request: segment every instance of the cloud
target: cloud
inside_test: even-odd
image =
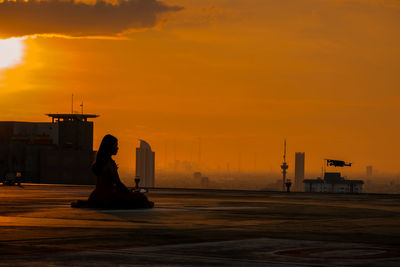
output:
[[[108,3],[103,0],[99,0],[93,4],[79,3],[72,1],[49,0],[47,1],[29,0],[26,2],[22,0],[12,1],[6,1],[0,3],[0,38],[5,38],[26,36],[33,35],[51,35],[71,37],[113,37],[121,35],[121,33],[131,30],[152,27],[156,25],[158,15],[165,12],[179,11],[183,7],[175,6],[169,6],[156,0],[120,0],[115,4]]]

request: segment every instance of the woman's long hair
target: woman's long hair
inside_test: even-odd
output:
[[[108,134],[103,137],[103,138],[98,151],[97,150],[96,159],[93,165],[92,164],[92,169],[93,173],[97,176],[100,175],[105,165],[111,158],[113,151],[114,145],[118,142],[117,138],[109,134]]]

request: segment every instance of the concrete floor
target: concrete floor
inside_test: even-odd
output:
[[[0,265],[26,266],[61,265],[83,266],[88,265],[215,265],[238,266],[248,265],[277,266],[400,266],[400,195],[345,195],[265,192],[247,191],[194,190],[174,190],[160,189],[149,192],[147,196],[157,204],[153,210],[94,210],[69,208],[71,200],[87,198],[93,187],[87,186],[45,185],[28,185],[21,187],[0,186]]]

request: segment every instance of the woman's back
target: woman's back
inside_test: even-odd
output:
[[[96,189],[103,190],[111,190],[112,192],[115,182],[116,184],[115,173],[117,173],[117,166],[113,160],[109,159],[104,165],[100,171],[98,176],[97,177]]]

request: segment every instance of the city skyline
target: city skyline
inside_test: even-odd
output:
[[[201,164],[208,168],[225,170],[228,163],[231,171],[280,171],[282,140],[287,137],[289,173],[293,171],[292,154],[297,151],[307,152],[306,171],[319,172],[324,158],[334,158],[353,161],[352,171],[365,174],[365,166],[372,165],[375,171],[399,173],[398,154],[400,142],[396,137],[400,134],[399,121],[400,79],[397,74],[397,63],[400,59],[399,4],[393,1],[331,0],[300,0],[287,3],[269,0],[239,1],[217,1],[172,0],[163,2],[152,1],[146,12],[147,20],[131,21],[135,26],[131,28],[119,21],[102,24],[108,31],[102,32],[86,29],[79,37],[75,28],[54,24],[55,34],[50,34],[48,28],[34,28],[44,23],[29,17],[13,17],[33,21],[29,29],[18,29],[2,23],[0,29],[0,102],[2,106],[1,121],[29,121],[46,122],[43,113],[70,112],[70,94],[75,94],[75,103],[85,102],[85,111],[101,115],[94,129],[94,149],[98,148],[101,138],[108,133],[115,135],[120,141],[120,154],[116,157],[122,169],[130,169],[136,140],[146,139],[157,153],[157,169],[176,160],[197,163],[201,138]],[[74,110],[80,110],[77,103]]]

